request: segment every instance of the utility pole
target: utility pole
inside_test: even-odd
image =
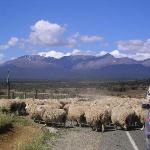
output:
[[[7,78],[7,98],[10,99],[10,71],[8,69]]]

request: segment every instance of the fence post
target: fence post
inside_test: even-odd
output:
[[[12,99],[15,99],[15,94],[16,93],[12,92]]]
[[[26,99],[26,91],[24,94],[24,99]]]
[[[9,80],[10,76],[10,71],[8,69],[7,80],[7,98],[10,99],[10,78]]]
[[[38,99],[38,90],[36,88],[35,95],[35,99]]]

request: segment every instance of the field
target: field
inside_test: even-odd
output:
[[[100,95],[107,95],[123,97],[125,96],[130,97],[144,98],[146,94],[148,86],[150,85],[150,80],[140,80],[135,81],[107,81],[58,81],[11,81],[10,87],[11,89],[11,97],[14,98],[18,97],[21,98],[33,98],[37,97],[38,99],[53,98],[61,99],[64,98],[75,98],[73,97],[79,96],[83,94],[92,94],[92,92]],[[0,82],[0,98],[6,98],[7,96],[7,86],[6,81],[2,80]]]
[[[25,102],[28,107],[27,108],[29,115],[22,116],[18,116],[18,113],[10,113],[6,114],[1,112],[0,121],[0,149],[4,149],[9,150],[13,149],[16,150],[43,150],[47,149],[62,150],[81,150],[85,149],[90,150],[97,150],[102,149],[106,150],[111,148],[120,150],[125,149],[133,149],[132,145],[128,143],[124,143],[124,141],[127,142],[125,135],[126,131],[122,130],[115,131],[115,127],[109,124],[105,133],[92,131],[88,123],[79,124],[79,127],[77,126],[75,121],[73,119],[73,124],[70,125],[70,121],[67,120],[65,128],[62,124],[56,125],[51,124],[54,122],[46,122],[47,126],[45,127],[42,121],[48,121],[41,118],[44,120],[39,119],[39,108],[41,113],[43,108],[47,111],[46,107],[48,104],[48,108],[56,107],[62,109],[68,112],[68,103],[70,108],[74,105],[82,109],[86,106],[94,106],[99,108],[108,105],[112,107],[119,106],[123,108],[129,106],[139,108],[142,101],[146,101],[146,97],[147,91],[150,81],[148,80],[143,80],[141,81],[130,81],[126,82],[112,81],[80,81],[76,82],[66,81],[22,81],[11,81],[10,93],[12,101]],[[0,81],[0,95],[1,101],[7,100],[7,86],[5,81]],[[145,139],[143,131],[138,130],[143,126],[139,125],[134,129],[135,131],[129,134],[136,134],[144,139]],[[141,150],[145,149],[145,140],[136,143],[142,142],[139,146],[143,146]],[[116,141],[121,144],[119,149],[116,145]],[[111,139],[110,143],[107,147],[107,142]],[[38,116],[36,111],[36,109],[38,107]],[[131,146],[124,147],[125,144]],[[94,130],[100,130],[98,128]],[[135,141],[137,140],[135,135]],[[33,113],[33,108],[35,109]],[[30,140],[25,140],[28,138]]]

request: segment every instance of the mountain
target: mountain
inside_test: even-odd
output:
[[[19,58],[12,60],[5,63],[3,64],[6,65],[13,65],[17,67],[23,68],[27,68],[31,67],[32,68],[36,68],[43,67],[48,65],[53,61],[56,59],[52,57],[48,57],[48,58],[43,56],[35,55],[30,55],[32,56],[28,55],[24,55],[26,56],[17,57]]]
[[[12,80],[13,79],[37,79],[60,80],[122,80],[141,79],[145,79],[150,78],[150,59],[145,60],[141,61],[137,61],[133,59],[125,57],[123,58],[116,58],[110,54],[105,54],[107,55],[97,57],[95,56],[83,55],[79,55],[65,56],[59,59],[56,59],[52,57],[47,57],[36,55],[27,55],[19,57],[13,60],[8,61],[3,64],[0,65],[0,78],[2,79],[6,78],[8,69],[10,70]]]

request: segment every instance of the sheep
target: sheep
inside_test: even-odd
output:
[[[39,106],[40,107],[41,106],[46,107],[47,106],[52,109],[54,108],[58,108],[58,109],[62,108],[62,104],[60,104],[60,103],[56,101],[44,100],[30,100],[32,99],[28,100],[25,101],[26,105],[26,109],[29,115],[32,116],[36,110],[36,107]]]
[[[62,108],[66,107],[65,106],[70,104],[71,102],[72,101],[65,99],[64,101],[63,99],[58,102],[62,105]]]
[[[86,121],[89,126],[94,130],[98,131],[100,128],[103,133],[105,130],[106,125],[110,124],[111,120],[110,117],[111,119],[111,110],[110,106],[93,105],[92,105],[85,111],[85,113]]]
[[[44,105],[48,105],[52,107],[50,108],[55,108],[62,109],[63,108],[63,104],[62,104],[57,100],[52,100],[48,99],[46,100],[42,100],[44,103]]]
[[[81,126],[80,127],[84,124],[86,123],[85,114],[85,110],[86,110],[88,106],[85,105],[87,104],[83,105],[85,104],[78,105],[80,104],[70,104],[72,105],[68,106],[69,107],[65,109],[67,110],[68,108],[68,113],[67,111],[68,115],[68,120],[71,121],[71,126],[72,124],[72,122],[75,121],[77,126]]]
[[[119,125],[121,128],[126,130],[130,127],[134,126],[136,121],[137,116],[136,115],[134,110],[130,107],[120,106],[116,106],[118,107],[115,107],[112,109],[111,120],[116,130]]]
[[[0,108],[3,113],[14,113],[20,115],[26,115],[26,108],[25,110],[26,105],[23,101],[11,100],[6,99],[4,100],[0,100]]]
[[[143,130],[145,126],[146,117],[148,113],[148,110],[146,109],[144,109],[140,106],[138,106],[134,108],[135,112],[137,116],[137,125],[142,126],[141,130]]]
[[[64,127],[66,122],[67,116],[67,114],[65,110],[61,109],[54,108],[52,109],[46,109],[44,113],[42,118],[45,123],[48,124],[54,125],[63,124]]]
[[[30,118],[34,120],[34,121],[39,123],[43,120],[43,116],[46,110],[46,109],[43,105],[39,106],[41,105],[34,105],[33,110],[32,108],[32,113],[30,110]]]
[[[63,123],[65,125],[66,120],[67,116],[66,111],[62,109],[55,108],[51,108],[51,106],[47,105],[34,105],[33,110],[32,108],[32,112],[30,112],[30,116],[32,120],[33,119],[36,122],[40,123],[43,122],[47,124],[56,124],[54,123],[58,124]]]
[[[63,108],[67,113],[71,104],[67,104],[66,105],[65,104]]]
[[[30,115],[33,113],[34,113],[35,110],[37,106],[38,105],[33,102],[35,101],[28,101],[24,102],[26,103],[26,108],[25,106],[27,114]]]

